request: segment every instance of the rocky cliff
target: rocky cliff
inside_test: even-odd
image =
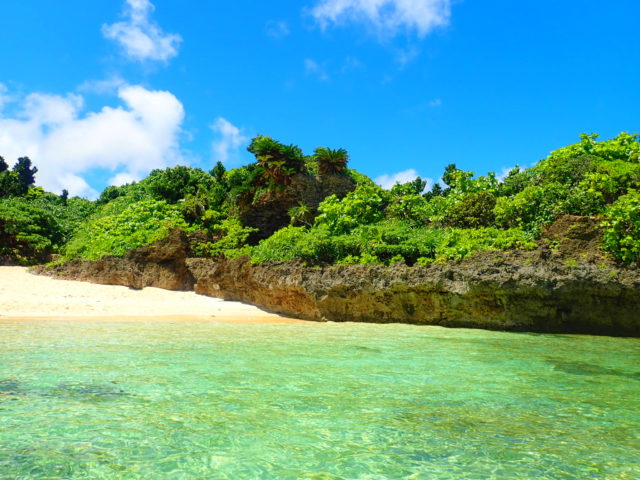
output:
[[[237,260],[190,258],[183,233],[175,232],[162,242],[131,252],[122,258],[107,258],[92,262],[71,262],[41,271],[58,277],[141,288],[147,286],[178,290],[194,290],[200,294],[247,302],[272,311],[304,319],[388,323],[393,322],[536,332],[581,333],[640,336],[640,271],[636,268],[622,269],[590,252],[588,247],[594,245],[592,236],[586,235],[589,220],[573,219],[571,223],[579,226],[568,229],[550,228],[539,250],[532,252],[484,252],[460,261],[423,267],[362,265],[313,267],[290,263],[253,265],[246,259]],[[556,232],[573,232],[563,238]]]
[[[290,183],[280,191],[265,190],[256,196],[254,192],[250,192],[238,199],[238,214],[243,224],[257,229],[250,237],[252,243],[256,243],[260,240],[268,237],[281,228],[289,224],[290,218],[288,211],[293,207],[304,205],[309,209],[310,218],[315,217],[319,204],[328,196],[335,195],[340,199],[357,187],[355,183],[349,176],[343,175],[329,174],[314,176],[300,173],[293,176]]]

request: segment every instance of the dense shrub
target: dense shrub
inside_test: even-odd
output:
[[[51,210],[21,198],[0,199],[0,256],[8,257],[20,263],[26,264],[45,259],[64,239],[64,230]]]
[[[524,170],[517,166],[508,172],[507,176],[503,180],[498,186],[496,194],[499,196],[512,196],[519,193],[530,185],[533,174],[532,170]]]
[[[491,227],[474,229],[454,229],[448,230],[446,235],[436,252],[436,259],[441,261],[451,259],[461,259],[475,252],[486,250],[536,249],[536,244],[533,240],[531,234],[519,228],[504,230]]]
[[[94,203],[87,200],[75,197],[64,201],[56,195],[47,193],[38,193],[29,197],[0,199],[0,255],[12,258],[20,263],[28,263],[45,260],[49,254],[57,252],[69,239],[73,233],[86,219],[94,211]]]
[[[496,198],[490,191],[482,191],[478,192],[472,192],[467,194],[462,197],[461,201],[452,206],[445,216],[445,223],[454,227],[469,228],[475,228],[488,226],[494,223],[495,219],[494,209],[496,205]]]
[[[217,240],[213,242],[208,242],[198,245],[196,248],[197,253],[201,255],[216,257],[222,255],[233,258],[241,255],[250,253],[250,249],[244,249],[248,238],[251,233],[256,231],[256,229],[243,226],[239,220],[233,217],[222,219],[217,223],[208,229],[217,236]]]
[[[358,226],[371,224],[384,219],[384,210],[388,202],[387,193],[378,186],[362,185],[346,195],[342,200],[333,195],[325,199],[318,207],[319,214],[316,218],[316,225],[326,225],[333,234],[343,234],[349,232]]]
[[[158,200],[164,200],[171,204],[175,203],[189,195],[196,195],[202,192],[208,192],[212,190],[215,181],[212,176],[200,169],[183,166],[176,166],[162,170],[158,169],[152,171],[150,174],[142,183],[153,197]]]
[[[531,185],[512,197],[499,197],[494,210],[497,225],[506,228],[516,228],[521,227],[526,230],[535,233],[539,233],[542,227],[552,222],[560,210],[559,205],[568,195],[568,190],[565,185],[557,183],[542,185]]]
[[[107,255],[121,256],[130,250],[147,245],[168,235],[169,231],[174,228],[187,228],[186,224],[181,216],[179,207],[171,205],[164,201],[147,199],[128,204],[119,205],[121,208],[104,208],[88,220],[67,245],[65,253],[67,258],[97,259]]]
[[[608,208],[605,214],[605,220],[603,224],[605,228],[603,242],[605,249],[621,262],[627,264],[640,261],[640,192],[634,190],[629,193],[621,197],[612,205]]]

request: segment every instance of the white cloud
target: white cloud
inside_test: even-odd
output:
[[[109,25],[102,25],[102,32],[105,37],[117,42],[129,58],[140,61],[151,60],[166,61],[178,54],[177,48],[182,40],[180,35],[163,32],[159,26],[150,20],[149,16],[156,7],[148,0],[126,0],[127,5],[125,11],[126,20]]]
[[[442,101],[440,98],[436,98],[428,102],[428,107],[433,108],[439,107],[442,106]]]
[[[265,30],[268,35],[274,38],[280,38],[288,36],[290,34],[290,30],[288,24],[283,21],[277,21],[271,20],[267,22]]]
[[[63,187],[57,190],[59,192],[64,188],[72,195],[76,195],[81,194],[89,198],[97,198],[100,194],[88,184],[85,179],[78,175],[71,173],[64,173],[59,176],[59,180]]]
[[[392,36],[404,31],[409,32],[415,31],[422,38],[434,29],[449,24],[451,0],[320,0],[318,4],[310,12],[324,29],[330,24],[353,23],[363,23],[372,28],[379,34],[386,36]]]
[[[51,191],[58,192],[66,187],[71,194],[95,196],[95,192],[81,176],[96,168],[113,171],[115,176],[112,180],[136,179],[154,168],[162,168],[180,162],[179,137],[180,129],[184,116],[183,106],[171,93],[164,91],[152,91],[139,86],[125,85],[118,90],[121,107],[104,107],[99,111],[82,113],[83,98],[78,95],[59,96],[40,93],[30,94],[20,102],[21,109],[12,117],[0,115],[0,151],[6,159],[14,159],[24,155],[29,156],[38,168],[37,183]]]
[[[220,117],[211,125],[211,129],[216,133],[219,138],[212,143],[213,160],[225,163],[229,161],[237,152],[249,139],[247,136],[243,135],[240,129],[224,118]]]
[[[374,182],[380,186],[385,189],[389,189],[398,183],[405,183],[410,182],[414,180],[419,176],[418,172],[414,168],[391,174],[384,174],[376,178]],[[428,178],[421,178],[427,182],[426,190],[429,190],[433,184],[433,180]]]
[[[109,181],[109,185],[120,186],[139,181],[141,178],[141,176],[137,174],[133,174],[128,172],[121,172],[113,176]]]
[[[304,62],[305,69],[305,73],[308,75],[315,76],[323,81],[328,81],[330,78],[326,72],[317,62],[312,59],[307,58]]]

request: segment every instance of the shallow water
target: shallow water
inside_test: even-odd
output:
[[[208,323],[0,322],[0,479],[403,479],[640,479],[640,340],[600,337],[519,334],[397,325],[334,324],[302,325],[229,325]]]

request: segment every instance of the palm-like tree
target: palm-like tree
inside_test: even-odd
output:
[[[256,156],[257,162],[264,171],[264,176],[268,179],[272,180],[276,185],[286,185],[290,183],[291,179],[294,174],[302,171],[304,167],[304,155],[301,149],[295,145],[285,145],[272,139],[271,137],[259,135],[253,139],[247,150]]]
[[[341,148],[336,150],[324,147],[319,147],[315,149],[314,154],[318,167],[319,174],[326,174],[333,173],[340,174],[345,171],[349,156],[346,150]]]

